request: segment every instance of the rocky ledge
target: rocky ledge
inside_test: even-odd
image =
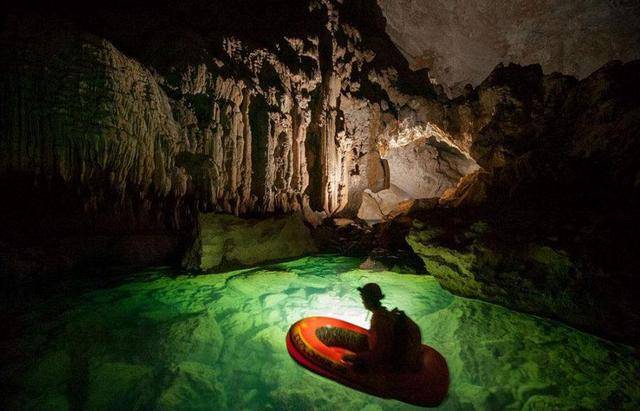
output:
[[[447,288],[461,295],[480,298],[525,311],[559,319],[580,328],[596,332],[637,345],[640,340],[640,315],[637,302],[639,297],[637,229],[640,225],[640,166],[636,159],[640,154],[640,61],[624,64],[614,61],[580,82],[557,75],[546,76],[514,66],[498,68],[490,77],[494,84],[527,85],[524,99],[511,100],[514,109],[497,116],[472,144],[472,151],[483,170],[463,178],[455,189],[447,191],[434,207],[415,207],[410,214],[413,222],[407,241],[424,262],[428,273],[433,275]],[[520,117],[518,107],[535,107],[532,117]]]

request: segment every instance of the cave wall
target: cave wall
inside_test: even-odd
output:
[[[363,190],[383,190],[394,170],[385,169],[381,154],[404,128],[447,121],[446,109],[424,77],[418,77],[415,90],[406,87],[406,62],[394,60],[372,49],[394,48],[389,41],[369,47],[358,29],[341,15],[340,2],[310,2],[305,19],[315,22],[302,33],[260,44],[244,33],[192,32],[178,24],[173,41],[161,35],[140,49],[131,36],[145,37],[159,28],[153,25],[140,33],[124,16],[122,25],[105,29],[126,54],[90,29],[67,16],[53,22],[19,14],[10,17],[3,35],[3,94],[2,173],[33,177],[34,181],[57,179],[82,193],[80,201],[89,212],[111,205],[114,195],[134,209],[172,208],[170,222],[180,227],[180,210],[191,201],[196,209],[237,214],[303,211],[308,216],[356,215]],[[439,188],[418,193],[431,196],[456,183],[456,177],[434,182]],[[422,144],[431,145],[430,133],[416,133]],[[452,137],[438,140],[437,145],[457,145]],[[438,148],[432,148],[429,163],[441,156]],[[464,166],[453,175],[468,173]],[[188,34],[196,38],[189,42],[182,38]],[[165,47],[161,55],[148,53]],[[412,118],[410,125],[401,117],[406,115]],[[134,13],[129,19],[142,18]]]
[[[637,268],[640,249],[636,240],[640,217],[640,163],[640,60],[627,63],[611,62],[581,81],[558,74],[544,75],[540,66],[501,65],[465,100],[468,107],[490,103],[495,114],[474,136],[469,152],[483,168],[464,177],[455,188],[446,191],[439,201],[440,205],[413,209],[414,224],[406,240],[423,260],[427,269],[445,287],[460,295],[483,299],[535,314],[556,318],[582,329],[636,345],[640,339],[638,332],[640,321]]]
[[[22,11],[9,15],[3,34],[3,104],[1,169],[8,186],[19,180],[41,188],[55,180],[56,190],[72,191],[79,213],[73,214],[77,221],[109,213],[116,216],[111,228],[145,225],[161,231],[194,227],[197,211],[263,215],[301,210],[309,222],[317,223],[326,216],[356,217],[366,190],[375,193],[393,186],[413,199],[442,195],[468,173],[499,162],[506,151],[492,145],[493,134],[530,135],[540,116],[534,104],[506,104],[528,90],[528,83],[519,89],[497,86],[464,89],[464,96],[451,100],[429,82],[428,71],[412,71],[383,29],[384,17],[373,1],[325,1],[296,4],[287,17],[281,14],[290,7],[280,2],[255,10],[245,1],[226,11],[194,3],[159,3],[152,13],[140,4],[87,11],[88,15],[63,12],[45,16]],[[528,118],[521,130],[494,129],[503,115]],[[265,24],[263,37],[249,29],[252,23]],[[228,12],[229,20],[219,14],[213,23],[202,16]]]
[[[442,263],[442,253],[462,253],[463,267],[456,271],[457,260],[446,262],[452,278],[441,282],[455,292],[502,303],[583,326],[594,316],[603,319],[592,327],[629,339],[629,334],[612,332],[638,323],[637,310],[627,309],[638,296],[630,291],[638,254],[633,229],[638,226],[638,62],[607,64],[583,80],[560,74],[546,74],[542,65],[497,65],[485,80],[450,100],[446,89],[431,83],[429,70],[413,71],[384,31],[385,19],[373,0],[266,2],[258,8],[244,0],[223,9],[196,1],[158,2],[152,9],[136,2],[70,11],[62,7],[37,13],[17,9],[6,18],[0,41],[0,192],[8,194],[0,205],[0,270],[3,280],[20,281],[35,276],[47,279],[50,272],[119,264],[148,265],[178,262],[198,236],[199,223],[214,212],[259,217],[299,212],[314,226],[328,217],[344,220],[356,217],[372,221],[392,220],[388,234],[402,238],[401,226],[415,213],[438,230],[419,222],[413,247],[428,265]],[[638,38],[634,33],[618,44],[625,48]],[[605,319],[616,315],[622,320],[610,328]],[[569,290],[579,298],[564,305]],[[360,248],[367,251],[379,246],[377,241]],[[347,238],[328,234],[333,242]],[[602,293],[589,293],[591,283]],[[416,201],[435,195],[439,200]]]
[[[615,59],[626,61],[640,58],[640,7],[636,1],[581,0],[561,1],[546,0],[526,1],[501,1],[463,0],[440,2],[430,2],[422,0],[377,0],[387,21],[386,31],[414,68],[428,68],[433,79],[449,88],[452,94],[460,94],[465,84],[478,85],[498,63],[540,64],[546,73],[558,72],[584,78],[604,64]]]
[[[437,161],[444,144],[457,147],[461,157],[468,158],[468,147],[459,143],[458,129],[451,135],[441,130],[451,120],[444,100],[420,72],[412,72],[384,32],[354,11],[371,9],[373,2],[336,2],[326,0],[290,5],[274,1],[272,10],[241,2],[225,11],[197,3],[159,3],[151,10],[142,3],[100,5],[94,9],[56,7],[39,11],[16,9],[7,16],[0,40],[2,44],[0,70],[0,182],[10,198],[2,204],[2,240],[5,261],[30,260],[28,247],[90,236],[115,239],[140,233],[163,237],[170,246],[154,262],[164,264],[169,256],[179,255],[196,228],[199,211],[259,216],[301,211],[309,223],[317,224],[325,217],[356,217],[366,189],[375,192],[388,188],[394,171],[383,157],[406,127],[436,129],[441,137],[436,143],[430,133],[411,133],[425,147],[435,144],[428,162]],[[102,262],[76,247],[48,252],[68,263],[60,265],[46,263],[46,251],[33,273],[55,266],[65,272],[78,261]],[[438,179],[438,169],[428,165],[439,188],[419,194],[430,195],[455,184],[455,178]],[[263,37],[251,29],[253,23],[265,24]],[[217,16],[214,24],[202,16]],[[451,175],[466,174],[466,168]],[[106,260],[118,260],[116,253]],[[276,23],[284,18],[291,24]]]
[[[0,117],[2,121],[0,145],[0,172],[3,179],[10,179],[12,175],[29,175],[46,190],[46,184],[57,181],[82,189],[83,206],[88,210],[115,204],[124,209],[136,201],[137,205],[152,201],[154,197],[183,196],[186,189],[186,174],[173,163],[181,137],[178,123],[173,119],[169,100],[148,69],[116,50],[109,42],[89,35],[56,31],[29,33],[32,38],[9,45],[3,42]]]

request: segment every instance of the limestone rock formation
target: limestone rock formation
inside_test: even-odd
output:
[[[499,66],[477,90],[478,96],[467,99],[467,104],[483,104],[483,95],[502,94],[492,119],[475,135],[470,152],[485,169],[464,178],[440,199],[441,207],[413,212],[422,222],[408,237],[409,244],[424,261],[428,272],[437,277],[445,287],[464,295],[478,297],[523,310],[557,318],[582,328],[634,343],[639,341],[638,283],[635,274],[639,250],[635,238],[640,215],[639,165],[636,160],[640,154],[640,61],[625,64],[617,62],[606,65],[580,82],[559,75],[543,76],[539,67]]]
[[[390,174],[390,183],[396,186],[408,194],[413,199],[440,197],[445,190],[455,185],[464,176],[478,170],[478,166],[475,161],[456,147],[446,142],[442,142],[433,137],[427,137],[423,134],[419,139],[408,142],[404,145],[392,145],[382,157],[388,162],[388,168],[394,172]]]
[[[358,212],[358,218],[371,223],[378,223],[393,218],[398,215],[409,210],[413,203],[413,199],[407,192],[392,184],[390,188],[375,193],[369,190],[364,191],[361,207]]]
[[[5,194],[0,209],[3,215],[0,239],[0,269],[8,290],[18,286],[17,282],[49,277],[53,273],[68,273],[82,264],[104,268],[113,265],[139,266],[173,261],[180,249],[177,232],[169,232],[163,221],[179,230],[186,211],[178,200],[187,193],[187,175],[184,170],[174,164],[181,138],[178,125],[173,119],[168,98],[149,69],[123,54],[104,39],[59,28],[53,31],[43,27],[33,31],[13,26],[14,34],[5,33],[0,50],[0,188]]]
[[[20,279],[21,266],[45,278],[53,265],[65,272],[83,266],[99,266],[143,259],[145,264],[174,263],[199,227],[209,230],[204,222],[224,214],[261,218],[300,212],[335,249],[384,255],[384,244],[395,244],[417,217],[423,223],[413,235],[412,245],[430,270],[449,274],[443,284],[454,290],[587,326],[578,313],[590,304],[599,319],[590,325],[620,338],[630,338],[626,330],[637,329],[637,310],[624,310],[636,296],[632,292],[639,199],[639,62],[611,62],[582,80],[548,71],[558,68],[582,76],[609,57],[633,58],[638,40],[636,5],[617,1],[610,7],[594,0],[593,15],[584,14],[579,3],[534,2],[521,9],[495,2],[517,26],[489,23],[504,16],[472,0],[455,9],[470,36],[450,35],[436,24],[422,26],[435,31],[429,44],[448,47],[442,54],[427,55],[428,69],[413,71],[384,31],[386,13],[390,35],[398,41],[396,12],[401,22],[425,17],[413,1],[382,2],[381,11],[374,0],[236,1],[222,8],[214,2],[187,1],[158,3],[151,9],[138,2],[72,9],[61,6],[34,13],[18,7],[10,11],[0,34],[0,192],[13,194],[0,203],[0,248],[0,272]],[[187,252],[188,266],[202,267],[201,247],[215,248],[203,265],[208,269],[232,260],[248,265],[263,260],[224,248],[213,239]],[[576,9],[577,25],[598,33],[554,35],[553,54],[539,44],[547,28],[569,30],[562,17]],[[291,256],[312,248],[309,243],[290,255],[277,240],[273,250],[258,243],[267,259]],[[428,17],[457,27],[448,5],[436,5]],[[452,100],[439,82],[474,81]],[[289,231],[306,232],[306,225],[268,221],[291,242]],[[526,54],[543,65],[498,64],[484,81],[480,81],[500,59],[520,60]],[[128,249],[127,244],[143,244],[131,238],[147,238],[158,254]],[[332,226],[332,222],[358,218],[373,221],[393,221],[371,228],[361,222]],[[621,12],[630,18],[602,35],[599,21],[618,21]],[[401,23],[406,36],[414,36],[415,25]],[[358,243],[359,230],[373,233]],[[235,220],[230,226],[243,227],[250,223]],[[592,284],[600,291],[593,293],[584,284]],[[529,44],[543,54],[529,53]],[[543,35],[529,28],[541,26]]]
[[[121,53],[105,40],[82,34],[46,31],[36,35],[36,40],[3,45],[2,62],[2,101],[0,116],[2,123],[0,146],[0,169],[3,179],[12,174],[30,175],[39,180],[61,179],[65,183],[81,186],[86,190],[84,205],[86,209],[95,209],[106,202],[120,204],[131,202],[130,193],[135,191],[138,195],[133,201],[145,202],[156,196],[180,197],[185,195],[187,175],[173,163],[181,140],[178,126],[172,116],[168,98],[149,70]]]
[[[185,269],[200,271],[210,271],[233,267],[254,266],[268,261],[279,260],[315,253],[317,250],[309,230],[305,225],[299,213],[283,217],[260,220],[254,219],[242,219],[234,216],[209,213],[199,215],[198,234],[192,248],[182,263]]]
[[[545,73],[559,72],[583,78],[607,62],[617,59],[627,61],[640,58],[640,6],[635,1],[577,0],[558,2],[550,0],[487,1],[477,0],[460,0],[434,3],[421,0],[378,0],[387,23],[386,30],[394,42],[415,68],[428,68],[433,79],[449,88],[456,95],[461,93],[465,84],[479,85],[497,63],[541,64]]]
[[[153,19],[136,7],[118,9],[119,20],[110,18],[107,11],[86,10],[92,18],[60,8],[45,17],[20,10],[9,15],[1,35],[0,181],[7,191],[19,187],[19,194],[1,206],[3,214],[13,216],[2,223],[2,241],[8,244],[20,239],[28,246],[61,237],[130,235],[144,231],[167,236],[178,245],[194,230],[197,212],[262,215],[300,211],[316,226],[326,217],[356,217],[365,191],[378,192],[411,177],[412,184],[403,188],[413,198],[438,195],[475,167],[469,156],[470,127],[459,125],[461,116],[428,82],[424,72],[412,72],[377,23],[372,25],[366,10],[375,10],[375,2],[342,2],[325,0],[304,2],[280,14],[278,7],[267,11],[240,1],[241,13],[188,3],[182,9],[159,4]],[[269,35],[258,39],[247,27],[259,20]],[[406,169],[404,158],[419,163],[420,174]],[[292,24],[273,24],[260,11]],[[226,21],[224,16],[244,19],[248,22]],[[216,25],[201,16],[217,16]]]

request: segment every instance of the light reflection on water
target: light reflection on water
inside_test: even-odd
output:
[[[17,393],[6,397],[6,409],[180,409],[332,409],[413,409],[408,405],[363,394],[317,376],[296,365],[286,352],[285,336],[289,326],[300,318],[317,315],[336,317],[366,327],[368,322],[356,287],[372,280],[379,283],[387,297],[384,301],[389,308],[400,307],[421,326],[424,342],[438,349],[448,360],[452,378],[451,392],[441,409],[492,409],[615,408],[640,409],[640,367],[628,349],[554,323],[481,302],[452,296],[431,277],[358,270],[359,260],[332,256],[316,256],[261,268],[201,276],[172,278],[160,275],[149,281],[132,281],[118,287],[93,291],[70,300],[68,309],[50,319],[45,305],[36,308],[28,320],[30,336],[19,343],[28,359],[5,367],[2,374]]]

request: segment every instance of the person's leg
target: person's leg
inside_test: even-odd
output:
[[[333,327],[321,327],[315,331],[317,336],[326,346],[344,348],[355,353],[361,352],[368,349],[367,335],[343,328]]]

